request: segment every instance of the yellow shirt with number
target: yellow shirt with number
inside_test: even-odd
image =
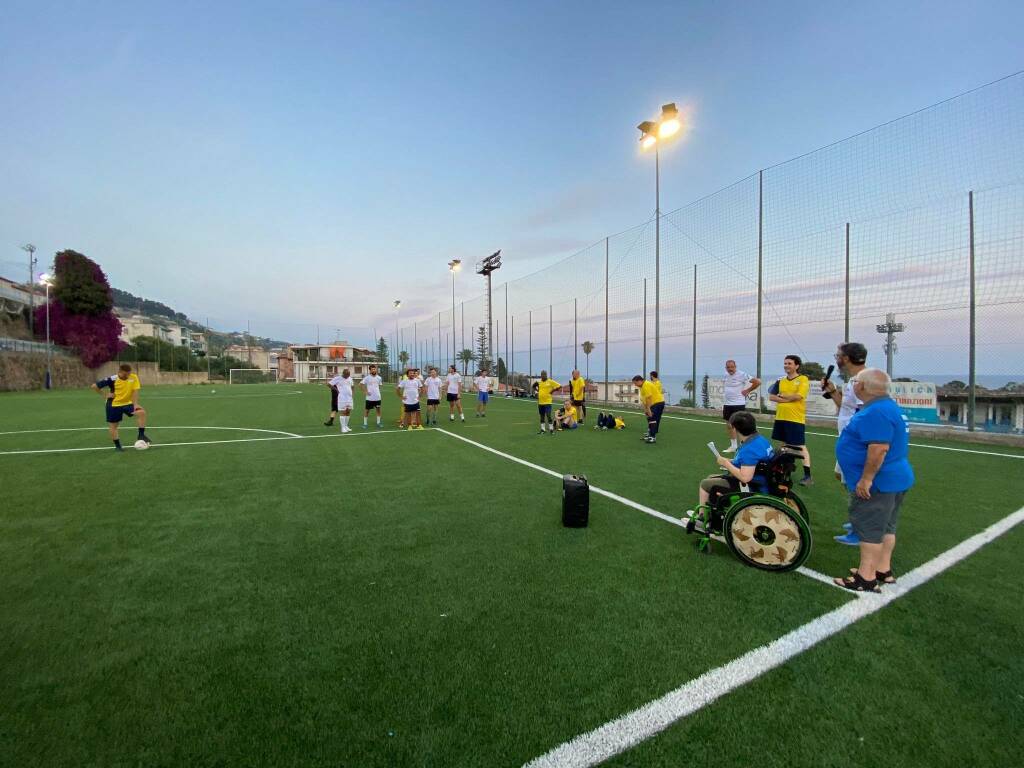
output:
[[[793,402],[777,403],[776,416],[777,420],[787,421],[804,424],[806,420],[806,401],[809,394],[809,378],[804,375],[799,375],[792,380],[784,377],[779,380],[779,395],[790,395],[799,394],[801,399]]]
[[[552,404],[552,393],[561,388],[561,384],[551,379],[538,382],[538,405],[548,405]]]
[[[585,396],[586,381],[581,377],[571,381],[572,398],[578,401],[582,401]]]
[[[657,382],[645,381],[640,388],[640,401],[648,406],[664,402],[664,397],[660,387]]]

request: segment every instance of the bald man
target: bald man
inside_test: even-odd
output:
[[[840,434],[836,444],[836,454],[844,481],[850,493],[848,513],[853,532],[859,537],[860,560],[858,567],[850,570],[850,574],[833,580],[838,585],[856,592],[879,592],[880,585],[896,583],[891,561],[896,542],[896,530],[901,506],[906,492],[913,486],[915,479],[908,457],[909,441],[909,426],[898,405],[889,396],[890,379],[883,370],[866,367],[853,377],[853,395],[863,403]]]

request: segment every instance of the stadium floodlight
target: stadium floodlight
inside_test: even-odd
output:
[[[679,133],[683,129],[676,103],[669,103],[662,106],[661,116],[658,121],[645,120],[636,126],[641,133],[640,143],[642,150],[655,149],[655,182],[656,200],[655,225],[655,368],[660,370],[660,213],[660,166],[659,147],[662,142]]]
[[[487,284],[487,363],[493,365],[493,331],[492,308],[492,273],[502,267],[500,255],[500,249],[477,263],[476,270],[477,274],[485,276]]]
[[[46,337],[47,355],[45,389],[50,390],[52,386],[52,372],[51,368],[52,358],[52,351],[50,331],[50,289],[54,283],[53,279],[48,273],[44,273],[39,276],[39,283],[45,287],[46,293]]]

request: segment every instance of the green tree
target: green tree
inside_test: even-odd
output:
[[[958,380],[953,380],[941,386],[944,388],[953,391],[962,391],[968,388],[965,382]]]
[[[589,358],[590,354],[594,351],[595,345],[590,341],[584,341],[581,346],[584,353],[586,357],[586,379],[590,380],[589,369]]]
[[[65,250],[56,254],[55,263],[57,280],[52,292],[54,299],[62,304],[70,314],[97,317],[110,312],[113,308],[113,296],[105,275],[99,265],[82,254],[73,250]]]
[[[476,353],[476,358],[479,362],[479,367],[481,370],[485,369],[491,371],[491,362],[488,356],[488,339],[486,326],[482,325],[477,328]]]
[[[506,364],[502,357],[499,356],[497,362],[497,374],[499,381],[505,381],[508,373]]]
[[[467,365],[477,359],[475,353],[470,349],[464,349],[458,353],[458,360],[462,362],[463,366],[463,376],[467,375]]]
[[[825,371],[820,363],[809,361],[802,364],[799,371],[801,374],[805,375],[812,381],[821,381],[824,377]]]
[[[408,363],[410,358],[409,353],[403,350],[399,352],[398,357],[401,368],[404,369]]]

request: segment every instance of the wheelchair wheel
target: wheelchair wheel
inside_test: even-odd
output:
[[[792,491],[790,490],[786,492],[786,496],[782,499],[787,505],[800,514],[803,519],[809,523],[809,512],[804,502]]]
[[[764,495],[756,495],[741,500],[730,509],[726,516],[723,532],[728,546],[739,559],[749,566],[768,571],[783,572],[795,569],[804,563],[810,555],[812,543],[811,531],[804,517],[785,501]]]

